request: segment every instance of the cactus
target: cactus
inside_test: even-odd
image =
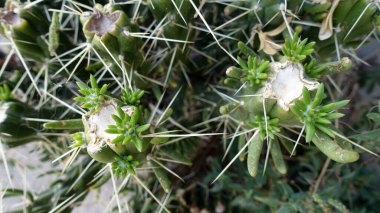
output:
[[[369,166],[363,166],[364,161],[378,158],[376,144],[378,119],[375,111],[368,115],[374,124],[362,119],[354,119],[357,91],[363,92],[368,79],[355,70],[372,61],[362,57],[362,48],[369,41],[374,42],[378,35],[379,21],[378,2],[369,0],[219,1],[175,0],[120,1],[109,0],[29,1],[7,0],[1,2],[0,19],[1,50],[0,59],[0,152],[8,185],[0,185],[0,212],[4,199],[24,197],[25,203],[14,209],[6,207],[5,211],[47,212],[80,210],[93,192],[112,191],[112,198],[106,198],[102,211],[137,212],[165,211],[170,212],[209,211],[214,212],[306,212],[359,211],[353,204],[368,202],[361,210],[375,210],[367,204],[378,202],[367,198],[363,194],[377,194],[369,189],[348,201],[347,190],[359,190]],[[15,160],[10,152],[23,149],[37,151],[42,162],[47,162],[51,168],[40,176],[49,175],[54,179],[38,192],[13,185],[14,167],[31,168]],[[338,181],[326,173],[332,172],[338,177]],[[354,128],[365,132],[352,134]],[[368,95],[372,105],[378,104]]]
[[[302,63],[313,51],[314,42],[307,43],[307,39],[300,41],[298,34],[294,34],[292,39],[287,39],[282,50],[284,55],[280,62],[270,62],[263,60],[258,64],[258,58],[252,59],[253,56],[249,55],[247,64],[239,57],[239,63],[242,68],[241,72],[238,68],[231,67],[227,69],[226,73],[228,77],[236,78],[243,82],[241,93],[246,95],[242,96],[241,104],[230,110],[232,111],[225,110],[226,106],[220,109],[223,113],[229,113],[238,120],[246,125],[245,129],[253,129],[259,132],[260,137],[254,135],[252,140],[248,141],[249,145],[247,162],[249,171],[252,176],[256,176],[261,152],[263,148],[263,142],[265,139],[269,141],[268,148],[271,152],[276,167],[283,167],[279,170],[282,174],[286,170],[281,159],[277,157],[282,151],[279,149],[278,138],[282,136],[285,129],[280,127],[290,126],[301,128],[300,136],[306,131],[306,142],[312,141],[325,155],[334,160],[341,163],[346,163],[355,161],[359,158],[358,153],[342,148],[329,138],[335,138],[335,133],[331,125],[331,121],[345,115],[333,111],[347,105],[348,101],[341,101],[320,106],[325,97],[324,86],[318,82],[306,76],[304,65]],[[317,89],[314,99],[311,99],[310,91]],[[293,153],[299,141],[299,136],[291,154]],[[233,111],[240,110],[246,112],[237,114]],[[274,149],[270,144],[274,143]],[[265,73],[265,78],[261,77]]]

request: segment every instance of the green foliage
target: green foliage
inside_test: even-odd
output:
[[[332,205],[336,209],[341,212],[344,213],[349,213],[349,211],[345,205],[339,201],[331,198],[328,199],[328,204]]]
[[[314,78],[320,78],[321,76],[321,72],[325,71],[324,70],[324,67],[320,66],[318,66],[317,61],[316,59],[312,59],[309,63],[305,64],[304,69],[305,67],[305,72],[307,75],[308,76]]]
[[[4,86],[0,86],[0,101],[8,101],[12,99],[12,95],[10,90],[7,84],[2,85]]]
[[[328,104],[326,105],[322,105],[322,102],[325,98],[324,87],[322,83],[318,88],[314,99],[311,99],[311,95],[309,91],[305,88],[303,88],[303,100],[296,100],[294,104],[291,109],[300,119],[304,123],[306,127],[306,141],[309,142],[313,139],[316,129],[320,130],[331,137],[334,137],[334,133],[331,129],[331,120],[337,119],[342,117],[345,115],[341,113],[333,112],[338,109],[339,109],[348,104],[349,100],[345,100]]]
[[[257,55],[254,50],[253,50],[247,46],[247,45],[240,41],[239,40],[238,45],[237,43],[238,48],[242,54],[248,57],[250,56],[252,57],[256,55]]]
[[[316,43],[315,42],[311,42],[307,43],[308,39],[307,38],[301,41],[300,40],[298,33],[294,34],[292,39],[285,39],[285,44],[283,48],[282,47],[282,51],[285,57],[289,60],[293,62],[300,62],[304,60],[308,56],[312,53],[313,53],[314,49],[313,48]]]
[[[61,129],[65,130],[76,129],[82,129],[84,128],[83,124],[82,119],[71,119],[67,120],[53,121],[44,123],[44,128],[49,129],[54,129],[58,130]]]
[[[327,75],[334,74],[343,73],[351,69],[352,67],[352,60],[346,57],[342,57],[339,61],[320,64],[318,64],[316,59],[313,59],[308,63],[304,65],[305,71],[306,74],[310,77],[319,79]]]
[[[239,161],[231,171],[226,173],[220,180],[205,190],[197,193],[204,193],[205,198],[214,204],[220,200],[228,212],[272,212],[323,212],[323,210],[330,212],[346,212],[350,207],[346,204],[342,204],[349,199],[353,202],[357,199],[363,199],[366,195],[353,196],[348,199],[347,194],[351,191],[345,186],[352,184],[356,186],[361,183],[359,179],[365,178],[366,172],[361,169],[357,171],[350,171],[346,169],[339,170],[337,166],[333,166],[334,171],[339,173],[344,180],[338,179],[332,175],[327,175],[324,180],[331,186],[321,190],[317,193],[308,192],[301,188],[300,184],[295,185],[279,177],[273,170],[268,169],[266,177],[258,176],[254,179],[247,176],[242,164]],[[300,169],[305,169],[305,171],[300,173],[295,173],[294,181],[301,183],[300,179],[313,182],[313,178],[318,175],[318,171],[314,171],[319,165],[323,163],[323,159],[317,158],[311,154],[304,162],[302,166],[291,169],[296,172]],[[205,178],[203,182],[206,186],[218,172],[222,166],[215,159],[212,161],[213,169]],[[372,208],[367,204],[355,206],[355,210],[364,209]],[[201,206],[201,200],[193,199],[193,202],[198,201]],[[373,197],[368,199],[374,201],[371,199],[379,199]],[[208,203],[212,208],[213,204]],[[336,184],[340,182],[342,185]],[[375,195],[371,194],[369,197]]]
[[[111,142],[116,144],[121,142],[125,145],[132,141],[138,150],[141,152],[143,148],[143,144],[141,134],[150,128],[150,124],[139,125],[140,111],[137,107],[133,107],[131,115],[128,114],[128,112],[124,112],[121,107],[116,107],[117,115],[112,115],[112,117],[116,123],[116,125],[109,125],[105,132],[112,134],[117,134],[118,136]]]
[[[115,160],[116,161],[112,163],[112,170],[114,171],[115,175],[121,177],[125,177],[128,173],[134,175],[135,175],[135,173],[134,166],[135,166],[139,164],[139,161],[135,160],[134,160],[132,155],[127,155],[129,156],[123,156],[121,157],[117,156]]]
[[[376,125],[380,125],[380,113],[373,112],[367,114],[367,118],[369,118],[375,125],[375,128],[368,131],[365,131],[354,135],[350,137],[360,141],[367,141],[367,142],[371,141],[375,142],[379,141],[380,137],[380,127],[379,129]]]
[[[380,113],[368,113],[366,116],[375,123],[375,124],[380,125]]]
[[[92,113],[98,110],[105,99],[105,95],[107,91],[107,85],[105,84],[100,88],[99,88],[95,78],[92,74],[90,78],[91,87],[89,87],[85,84],[81,82],[77,82],[77,84],[80,89],[79,92],[84,96],[75,97],[74,100],[82,103],[81,107],[89,109],[89,112]]]
[[[83,132],[77,132],[75,133],[74,133],[70,135],[73,139],[72,143],[71,143],[70,147],[73,148],[81,147],[86,144],[86,140],[85,135]]]
[[[171,188],[172,187],[171,182],[166,172],[160,165],[156,163],[151,161],[150,163],[152,164],[153,168],[152,167],[153,172],[157,178],[160,184],[165,191],[165,192],[169,192]]]
[[[60,26],[59,13],[57,12],[53,12],[53,14],[51,22],[49,29],[49,51],[52,56],[56,54],[55,52],[56,50],[59,46],[59,36]]]
[[[277,118],[271,118],[268,116],[256,116],[255,119],[255,121],[248,121],[248,124],[254,128],[258,128],[260,133],[260,137],[262,141],[263,140],[266,138],[267,132],[269,138],[274,139],[275,135],[274,134],[278,132],[280,132],[279,123],[279,119]]]
[[[270,62],[265,60],[258,61],[257,57],[252,58],[250,55],[248,58],[247,64],[242,58],[238,57],[239,65],[241,66],[243,73],[240,80],[244,83],[247,82],[250,87],[255,88],[261,86],[263,82],[265,82],[268,78],[269,66]]]
[[[140,104],[140,100],[144,94],[144,91],[142,90],[136,89],[138,90],[133,91],[130,89],[124,89],[126,90],[122,90],[122,96],[121,98],[123,102],[127,105],[139,106],[138,105]]]
[[[42,191],[9,188],[1,192],[0,201],[17,198],[25,202],[6,212],[74,212],[86,199],[88,192],[103,192],[111,178],[118,191],[118,203],[99,194],[96,204],[109,206],[104,211],[154,212],[158,210],[177,212],[376,212],[379,199],[377,170],[378,158],[362,154],[364,160],[354,163],[360,157],[356,149],[378,150],[380,113],[370,108],[377,103],[378,69],[367,72],[367,67],[360,64],[379,60],[362,57],[367,42],[376,42],[380,20],[377,5],[367,0],[323,1],[230,1],[220,4],[215,1],[158,0],[121,2],[105,0],[39,1],[25,1],[7,0],[0,12],[0,33],[4,38],[0,52],[0,145],[5,154],[0,156],[1,164],[9,167],[11,180],[20,176],[12,166],[23,168],[28,176],[33,168],[37,173],[40,168],[33,165],[24,165],[11,154],[29,148],[52,168],[40,175],[52,178]],[[294,99],[288,104],[271,87],[291,86],[292,81],[310,86],[309,91],[295,86]],[[271,67],[300,68],[300,79],[273,83],[278,76],[287,72],[272,73]],[[351,98],[346,120],[333,126],[332,121],[344,115],[335,111],[346,105],[348,101],[330,102],[347,98]],[[311,85],[327,76],[334,85],[326,94],[322,84],[315,95]],[[123,178],[130,174],[131,180],[121,187],[113,175]],[[305,144],[301,133],[305,125],[307,143],[313,141],[315,147]],[[96,161],[103,157],[103,163],[111,164],[112,174],[105,165]],[[74,80],[78,83],[80,96],[76,95]],[[99,86],[94,76],[106,85]],[[284,38],[295,31],[293,38]],[[241,67],[230,67],[237,62]],[[297,146],[297,156],[292,152]],[[308,77],[314,78],[308,85]],[[228,78],[222,74],[226,69]],[[341,75],[350,69],[350,74]]]

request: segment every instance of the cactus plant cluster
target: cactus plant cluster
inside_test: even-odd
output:
[[[179,212],[196,211],[195,204],[218,212],[233,211],[264,212],[272,210],[311,212],[348,211],[348,199],[341,193],[329,198],[328,185],[321,189],[320,182],[332,160],[337,175],[344,177],[354,173],[349,166],[360,159],[360,152],[367,158],[378,160],[376,146],[362,142],[361,137],[370,137],[365,133],[351,137],[350,131],[341,125],[339,119],[349,112],[351,102],[334,80],[344,78],[362,63],[368,63],[357,54],[367,42],[377,39],[380,23],[378,2],[369,0],[215,1],[181,0],[103,1],[77,0],[37,1],[1,0],[0,19],[1,49],[0,74],[0,147],[10,186],[1,187],[0,199],[24,196],[26,201],[19,207],[6,209],[6,211],[51,212],[73,210],[93,192],[111,188],[113,195],[105,207],[105,211],[133,212],[170,211]],[[34,192],[13,187],[5,150],[20,149],[29,145],[39,147],[43,161],[54,162],[51,174],[60,173],[46,191]],[[360,179],[365,172],[362,168],[356,174]],[[312,173],[303,172],[307,164]],[[208,192],[203,199],[196,196]],[[335,182],[329,176],[325,181]],[[290,181],[299,173],[301,177]]]

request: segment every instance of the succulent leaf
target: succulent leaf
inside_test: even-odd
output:
[[[318,88],[317,92],[313,100],[311,102],[311,96],[309,91],[305,87],[303,90],[303,99],[295,101],[294,105],[291,108],[292,112],[297,115],[300,119],[305,124],[306,128],[306,141],[309,142],[313,139],[316,129],[323,132],[331,137],[334,137],[334,134],[330,127],[331,127],[331,120],[342,117],[344,115],[333,111],[339,109],[348,104],[349,100],[345,100],[325,105],[321,105],[325,95],[324,92],[324,87],[322,83]]]
[[[127,155],[129,156],[121,156],[123,157],[118,156],[115,158],[115,162],[112,163],[112,169],[116,176],[124,178],[128,173],[133,175],[135,174],[135,170],[134,167],[139,164],[139,161],[135,160],[132,155]]]
[[[247,64],[242,58],[238,57],[239,64],[241,67],[243,72],[241,78],[240,77],[241,82],[245,83],[247,82],[249,86],[253,88],[257,88],[261,86],[263,82],[267,80],[268,78],[269,66],[270,62],[269,61],[263,60],[259,61],[257,57],[252,58],[251,56],[248,56]]]
[[[89,109],[89,112],[92,113],[98,110],[105,99],[105,95],[107,91],[107,85],[103,85],[100,90],[94,76],[92,75],[91,74],[90,79],[91,87],[89,87],[85,84],[81,82],[77,82],[78,87],[80,88],[79,92],[84,96],[79,96],[74,98],[75,101],[80,102],[82,103],[81,107]]]
[[[307,43],[308,39],[307,38],[301,41],[299,41],[299,37],[298,33],[297,33],[293,35],[293,39],[287,39],[286,38],[284,48],[283,46],[282,51],[284,55],[289,61],[296,62],[300,62],[302,61],[314,51],[313,47],[314,49],[315,42],[311,42]]]
[[[123,90],[122,91],[122,96],[121,98],[123,102],[127,105],[139,106],[138,105],[140,104],[140,100],[144,94],[144,91],[142,90],[136,89],[138,90],[133,91],[130,89],[125,89]]]
[[[279,119],[277,118],[271,118],[268,116],[256,116],[255,119],[255,121],[248,121],[248,124],[253,127],[259,129],[260,139],[263,140],[266,138],[266,134],[268,133],[268,137],[272,139],[274,139],[274,134],[281,131],[278,125],[279,123]]]
[[[83,132],[77,132],[75,133],[74,133],[70,135],[73,139],[73,141],[70,146],[71,148],[75,148],[80,147],[86,144],[86,140],[85,135]]]
[[[122,142],[125,145],[132,141],[135,145],[137,149],[141,152],[143,148],[143,143],[141,138],[141,134],[149,129],[150,124],[145,124],[141,125],[138,123],[140,116],[140,111],[137,107],[133,107],[133,114],[129,115],[123,111],[121,107],[117,107],[116,110],[118,115],[111,116],[116,123],[116,125],[109,125],[105,132],[112,134],[119,134],[111,143],[118,143]]]
[[[4,86],[0,86],[0,101],[8,101],[12,99],[12,96],[11,91],[7,84],[2,85]]]

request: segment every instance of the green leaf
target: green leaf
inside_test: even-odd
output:
[[[97,82],[94,76],[92,75],[90,75],[90,78],[91,88],[95,89],[98,88]]]
[[[44,128],[49,129],[62,129],[66,130],[77,129],[84,129],[83,123],[82,119],[73,119],[69,120],[64,120],[49,122],[43,124]]]
[[[91,93],[89,90],[91,89],[80,89],[79,92],[86,96],[90,95]],[[84,98],[86,98],[85,96]]]
[[[312,107],[314,108],[322,103],[322,102],[324,98],[324,85],[322,84],[320,84],[318,88],[314,99],[312,103]]]
[[[144,91],[142,90],[137,90],[136,93],[137,95],[135,96],[139,99],[144,95]]]
[[[304,102],[306,105],[310,104],[311,100],[311,97],[309,92],[307,88],[305,87],[303,87],[302,94],[303,94],[303,98]]]
[[[243,70],[239,68],[232,66],[228,68],[226,72],[226,74],[227,76],[232,78],[239,79],[241,78],[243,74]]]
[[[60,29],[60,25],[59,14],[58,12],[54,11],[51,19],[51,23],[49,29],[49,38],[48,43],[49,51],[51,56],[54,56],[55,54],[56,49],[59,47],[60,39],[59,33]]]
[[[285,41],[285,45],[283,46],[282,51],[285,57],[289,60],[293,62],[298,62],[302,61],[309,55],[314,51],[313,48],[315,44],[315,42],[311,42],[307,44],[308,39],[307,38],[299,42],[299,37],[298,33],[294,33],[293,39],[286,39]]]
[[[378,140],[380,137],[380,129],[376,129],[366,132],[361,133],[356,135],[351,136],[350,138],[356,139],[360,141],[374,140]]]
[[[302,118],[304,117],[303,112],[303,110],[298,106],[294,105],[290,107],[291,111],[295,114],[296,114],[297,117]]]
[[[349,150],[342,149],[338,144],[327,135],[317,131],[315,136],[312,140],[313,143],[317,146],[319,150],[325,154],[326,156],[335,161],[341,163],[348,163],[353,162],[358,160],[359,156],[360,155],[356,152]]]
[[[268,123],[272,125],[277,125],[279,122],[280,121],[279,118],[272,118],[274,119],[270,119]]]
[[[112,168],[116,176],[120,176],[125,177],[127,173],[129,173],[133,175],[135,174],[134,167],[135,165],[139,164],[139,162],[135,160],[133,160],[133,156],[129,155],[130,156],[123,156],[122,158],[118,157],[112,164]]]
[[[136,128],[136,132],[141,133],[149,129],[150,125],[151,124],[147,124],[140,126]]]
[[[116,107],[116,109],[117,113],[120,118],[120,119],[125,120],[122,118],[125,118],[125,113],[120,107]]]
[[[339,109],[348,104],[349,102],[349,100],[343,100],[341,101],[332,103],[325,105],[320,108],[321,111],[325,112],[329,112],[334,110]]]
[[[113,134],[119,134],[119,133],[118,129],[114,128],[110,128],[110,127],[109,125],[108,129],[105,130],[106,133]]]
[[[171,187],[171,182],[167,175],[166,171],[163,169],[156,163],[152,161],[149,163],[151,163],[153,168],[152,169],[155,175],[161,186],[167,194],[170,191]]]
[[[243,43],[244,42],[239,41],[238,44],[238,48],[241,52],[242,53],[246,56],[252,56],[257,55],[253,50]]]
[[[253,138],[248,147],[248,150],[247,167],[250,175],[254,177],[256,176],[258,172],[258,168],[260,156],[263,147],[263,143],[264,143],[259,134],[255,134],[257,135]]]
[[[281,150],[280,145],[277,139],[273,139],[275,140],[272,140],[271,149],[270,148],[271,155],[274,165],[278,172],[279,172],[282,174],[286,174],[287,172],[287,168],[285,164]]]
[[[340,113],[330,113],[326,115],[325,118],[331,120],[340,118],[344,116],[344,114]]]
[[[76,83],[81,90],[87,90],[88,88],[88,87],[85,83],[81,82],[77,81],[79,82],[76,82]]]
[[[239,57],[237,57],[239,64],[243,69],[248,69],[247,65],[244,61],[244,60]]]
[[[315,119],[316,122],[322,124],[331,124],[331,121],[327,119],[319,117]]]
[[[116,144],[121,142],[122,140],[123,142],[124,136],[125,135],[119,135],[119,136],[112,140],[112,143]]]
[[[128,165],[127,168],[127,172],[133,175],[135,175],[135,171],[132,166]],[[123,174],[123,176],[126,176],[126,174]]]
[[[168,108],[165,113],[163,117],[162,116],[162,121],[161,124],[164,120],[165,122],[173,113],[173,109],[172,108]]]
[[[150,141],[150,143],[155,145],[160,144],[166,143],[169,139],[168,137],[154,137],[156,138],[152,138]]]
[[[125,145],[129,143],[133,138],[133,136],[132,135],[129,135],[125,136],[125,137],[123,141],[124,146]]]
[[[131,117],[130,123],[132,124],[130,125],[136,125],[140,117],[140,112],[138,108],[136,107],[134,107],[134,109],[133,113]]]
[[[299,100],[295,100],[294,102],[294,106],[300,110],[302,112],[306,111],[307,107],[304,102],[303,102]]]
[[[94,105],[91,103],[86,103],[80,106],[83,108],[92,108]]]
[[[333,132],[330,128],[323,126],[325,125],[316,124],[316,126],[319,130],[333,138],[335,137],[334,133]]]
[[[143,144],[142,140],[138,137],[135,137],[135,139],[133,141],[138,151],[141,152],[143,148]]]
[[[104,84],[101,88],[99,93],[101,94],[105,94],[107,90],[108,85],[106,84]]]
[[[380,125],[380,113],[369,113],[368,112],[367,117],[372,120],[378,125]]]
[[[314,51],[311,49],[315,46],[316,42],[312,42],[308,43],[305,47],[305,49],[308,51],[312,51],[310,52]]]
[[[315,133],[315,126],[312,124],[308,122],[306,124],[306,142],[310,142],[313,138]]]
[[[74,97],[73,100],[77,102],[82,102],[86,101],[85,97],[84,97],[78,96],[80,97]]]
[[[113,120],[117,123],[121,124],[122,123],[122,119],[116,115],[112,115]]]

